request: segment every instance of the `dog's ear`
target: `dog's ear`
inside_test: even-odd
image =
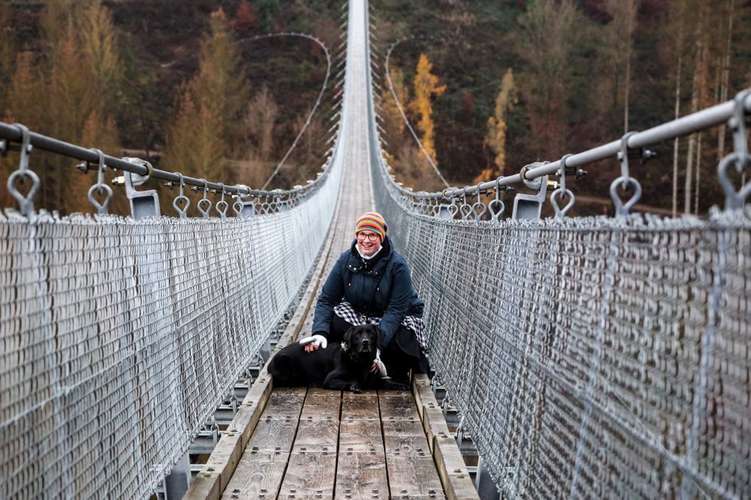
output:
[[[348,347],[351,346],[352,337],[354,330],[355,332],[355,327],[350,327],[352,328],[347,329],[344,334],[343,337],[343,343],[347,345]]]

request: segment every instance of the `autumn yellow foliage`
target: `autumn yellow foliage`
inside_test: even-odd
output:
[[[446,85],[441,85],[438,76],[432,74],[432,66],[426,54],[421,54],[418,61],[414,83],[414,98],[410,105],[410,109],[419,116],[419,120],[417,124],[418,129],[422,132],[421,142],[424,149],[434,162],[436,161],[436,155],[434,139],[434,123],[432,117],[432,99],[443,94],[446,90]]]
[[[506,142],[508,126],[507,119],[507,113],[513,108],[517,101],[516,89],[514,82],[513,71],[509,68],[502,78],[498,95],[496,96],[494,115],[490,117],[487,122],[487,134],[485,139],[485,143],[495,154],[493,165],[483,170],[476,180],[476,182],[483,182],[497,177],[504,174],[506,166]]]

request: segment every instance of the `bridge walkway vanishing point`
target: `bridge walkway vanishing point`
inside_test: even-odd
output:
[[[452,437],[425,376],[416,376],[411,391],[368,392],[357,394],[319,389],[272,389],[273,383],[264,368],[202,470],[193,481],[185,498],[267,499],[271,498],[310,499],[404,498],[414,499],[473,498],[477,496],[458,447]],[[368,135],[367,23],[352,21],[366,18],[363,2],[351,2],[347,50],[347,65],[344,96],[347,113],[343,118],[340,143],[334,159],[344,168],[334,221],[326,238],[322,256],[297,309],[278,345],[282,346],[310,334],[316,295],[338,257],[352,243],[354,223],[358,215],[374,208]]]
[[[430,359],[442,386],[481,456],[480,468],[508,498],[751,498],[751,370],[751,182],[732,183],[751,163],[746,122],[751,110],[751,88],[734,99],[549,163],[529,163],[518,173],[476,185],[433,193],[415,192],[397,184],[380,149],[371,67],[367,0],[349,1],[345,82],[332,150],[316,179],[286,191],[255,190],[152,168],[142,160],[117,158],[0,122],[0,151],[19,150],[19,164],[6,183],[20,210],[0,210],[0,498],[148,498],[183,465],[194,438],[204,438],[223,402],[280,332],[279,346],[309,334],[315,297],[336,256],[350,244],[355,216],[375,207],[385,216],[398,251],[409,260],[414,284],[424,302]],[[477,497],[425,376],[414,379],[411,391],[357,394],[298,389],[277,390],[263,368],[238,407],[232,400],[233,418],[188,490],[187,498],[441,498]],[[725,194],[725,208],[715,208],[706,219],[688,216],[665,218],[629,212],[642,187],[629,170],[629,157],[645,154],[645,147],[725,124],[733,134],[733,151],[718,163],[718,179]],[[28,163],[33,147],[100,166],[92,193],[113,192],[104,181],[105,168],[122,170],[133,217],[115,216],[93,201],[97,215],[59,215],[33,209],[33,197],[41,182]],[[620,174],[609,187],[616,217],[565,217],[575,198],[564,182],[571,169],[609,158],[620,163]],[[173,204],[180,217],[161,217],[156,191],[134,189],[148,178],[180,186]],[[204,191],[197,218],[178,208],[184,185]],[[549,199],[557,216],[540,221],[541,206]],[[514,194],[512,208],[506,187],[523,182],[529,191]],[[560,186],[547,197],[548,177],[558,174]],[[229,218],[225,194],[238,196]],[[628,202],[618,194],[625,185],[635,190]],[[209,191],[222,198],[212,206]],[[562,209],[559,194],[571,199]]]

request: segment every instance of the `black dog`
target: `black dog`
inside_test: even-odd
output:
[[[346,331],[341,344],[331,343],[326,347],[308,353],[304,351],[304,345],[296,342],[285,347],[275,354],[269,364],[268,372],[272,375],[274,385],[279,387],[308,386],[317,386],[337,390],[350,390],[359,393],[363,388],[378,385],[379,374],[370,373],[376,356],[379,329],[373,325],[354,326]]]

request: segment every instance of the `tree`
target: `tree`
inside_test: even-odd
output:
[[[246,124],[252,142],[255,146],[253,152],[253,156],[266,161],[271,160],[271,155],[274,148],[274,133],[279,112],[278,106],[268,89],[265,85],[262,88],[250,102],[247,109]]]
[[[167,144],[164,159],[165,164],[188,175],[195,175],[217,181],[225,179],[226,160],[234,155],[240,156],[245,145],[245,114],[249,91],[239,54],[227,29],[226,17],[221,9],[211,15],[211,32],[202,40],[198,73],[182,88],[176,116],[167,133]]]
[[[394,97],[391,92],[385,89],[383,94],[382,101],[381,117],[383,118],[385,134],[385,139],[388,145],[387,150],[394,152],[399,150],[403,144],[406,125],[399,107],[407,106],[409,101],[409,91],[404,82],[404,73],[397,67],[392,65],[389,71],[392,84],[398,103],[396,102]]]
[[[9,5],[2,3],[0,6],[0,88],[6,88],[10,83],[13,72],[13,62],[16,58],[15,55],[16,51],[14,35],[12,27],[13,22]],[[5,96],[3,92],[0,92],[0,117],[2,111],[5,107]]]
[[[623,133],[629,130],[629,108],[631,88],[631,71],[633,36],[636,25],[639,0],[608,0],[605,5],[607,11],[611,17],[611,21],[608,26],[608,58],[613,64],[611,72],[615,97],[614,102],[619,103],[622,96],[623,116]]]
[[[242,0],[239,4],[235,12],[235,16],[233,24],[234,29],[238,31],[248,31],[256,28],[258,21],[258,16],[254,7],[246,0]]]
[[[433,67],[426,54],[421,54],[418,61],[414,83],[414,99],[410,105],[410,109],[420,117],[417,126],[422,133],[421,142],[425,151],[435,163],[436,155],[434,141],[434,123],[432,117],[432,102],[433,98],[441,95],[446,91],[446,86],[440,85],[439,77],[431,73]]]
[[[517,100],[516,89],[514,82],[513,71],[508,69],[502,79],[499,92],[496,98],[494,115],[489,118],[487,122],[487,132],[485,143],[495,154],[493,165],[483,170],[475,180],[477,182],[483,182],[497,177],[504,174],[506,163],[507,114],[514,106]]]
[[[533,138],[533,151],[537,157],[552,158],[562,155],[568,134],[568,102],[572,89],[572,74],[571,53],[576,40],[577,11],[571,0],[533,0],[528,3],[527,10],[519,19],[520,24],[518,52],[526,63],[526,68],[522,76],[522,90]]]

